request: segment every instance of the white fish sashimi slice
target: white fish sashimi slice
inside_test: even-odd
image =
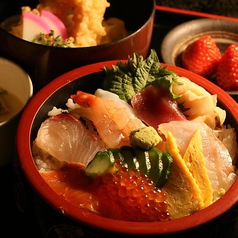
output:
[[[105,150],[104,143],[100,140],[92,133],[85,128],[81,121],[77,120],[76,118],[69,114],[61,114],[51,117],[50,117],[43,122],[39,128],[37,136],[35,140],[36,145],[45,152],[49,154],[57,159],[61,161],[72,162],[79,162],[86,165],[91,161],[97,152],[101,150]]]
[[[191,139],[197,128],[199,128],[201,132],[202,140],[203,152],[209,178],[212,183],[212,188],[214,192],[214,201],[221,195],[222,191],[227,191],[230,187],[234,181],[236,177],[235,168],[232,162],[232,159],[227,149],[221,141],[214,134],[212,129],[208,127],[205,123],[201,122],[191,121],[172,121],[168,123],[164,123],[159,126],[159,129],[166,137],[169,130],[171,132],[175,139],[181,154],[183,156],[188,145]]]

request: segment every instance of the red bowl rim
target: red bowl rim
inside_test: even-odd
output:
[[[224,196],[205,209],[187,217],[181,218],[166,222],[130,222],[114,220],[102,217],[85,210],[79,209],[62,198],[57,195],[46,183],[37,171],[35,164],[32,158],[30,132],[32,127],[32,123],[38,110],[48,97],[52,96],[52,93],[70,82],[82,76],[100,71],[102,71],[104,66],[116,65],[119,60],[113,60],[93,64],[81,67],[68,72],[58,77],[43,88],[31,99],[23,113],[20,120],[17,132],[17,148],[20,166],[26,178],[37,194],[51,206],[52,206],[61,213],[76,221],[86,224],[93,227],[115,232],[131,234],[162,234],[176,232],[192,228],[203,224],[212,220],[225,212],[238,202],[238,197],[233,195],[238,193],[238,178]],[[206,90],[213,94],[217,94],[220,102],[225,105],[238,124],[238,105],[235,100],[219,87],[207,80],[195,74],[184,69],[168,65],[168,69],[175,71],[179,75],[187,77],[192,81],[206,88]]]

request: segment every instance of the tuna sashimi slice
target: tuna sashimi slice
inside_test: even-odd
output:
[[[148,125],[154,127],[157,131],[159,123],[165,123],[170,121],[179,120],[186,120],[186,118],[179,108],[177,103],[172,97],[168,90],[160,86],[148,86],[139,93],[134,95],[131,100],[131,104],[137,116]]]
[[[213,199],[215,200],[221,196],[224,192],[228,190],[233,183],[236,177],[235,168],[232,162],[232,159],[227,149],[221,141],[214,134],[212,129],[202,122],[190,121],[172,121],[168,123],[164,123],[159,125],[159,131],[167,136],[168,132],[171,132],[176,141],[179,149],[182,156],[184,156],[185,151],[189,144],[196,130],[200,129],[202,140],[203,153],[209,178],[212,184],[213,194]]]

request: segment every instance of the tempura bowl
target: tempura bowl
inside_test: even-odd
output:
[[[64,73],[77,67],[91,63],[116,59],[126,59],[135,52],[145,57],[147,55],[150,45],[153,27],[155,11],[155,0],[129,0],[131,1],[123,0],[107,0],[112,5],[106,10],[105,19],[111,17],[116,17],[122,19],[125,23],[126,29],[131,33],[126,37],[117,41],[101,45],[89,47],[71,48],[59,48],[36,44],[23,40],[14,36],[7,31],[7,24],[0,24],[0,38],[1,39],[0,50],[1,55],[14,61],[25,69],[32,79],[35,91],[37,91],[56,77]],[[35,7],[38,1],[36,0],[32,1],[22,0],[16,2],[12,0],[3,0],[0,4],[0,23],[11,17],[20,13],[21,11],[21,6],[28,6]]]
[[[77,208],[55,193],[44,181],[37,169],[32,156],[32,142],[35,138],[40,125],[47,117],[47,112],[51,110],[54,106],[64,108],[68,98],[78,90],[81,90],[93,93],[95,89],[99,88],[102,82],[104,75],[103,67],[117,64],[117,61],[107,61],[81,67],[67,73],[55,79],[36,94],[31,100],[23,114],[18,128],[17,139],[17,145],[20,169],[33,191],[41,201],[44,201],[44,205],[38,209],[42,212],[45,206],[49,206],[55,212],[54,215],[58,217],[54,222],[66,224],[73,224],[74,227],[85,229],[97,235],[102,234],[108,234],[119,237],[123,234],[127,234],[127,238],[134,235],[142,235],[146,236],[151,235],[174,233],[198,228],[211,222],[229,210],[238,200],[238,180],[236,180],[232,186],[223,197],[208,207],[192,215],[170,221],[162,222],[132,222],[109,219],[82,209]],[[175,66],[169,66],[169,69],[174,70],[178,75],[187,77],[192,81],[203,87],[211,93],[218,94],[219,106],[227,111],[227,122],[234,127],[238,134],[238,104],[225,92],[218,87],[207,80],[195,74]],[[194,231],[194,235],[199,233]],[[55,227],[56,224],[50,224]],[[200,231],[206,231],[202,228]],[[42,213],[41,215],[41,223],[42,221]],[[46,215],[49,217],[53,215]]]

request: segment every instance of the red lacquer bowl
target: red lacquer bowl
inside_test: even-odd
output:
[[[68,202],[51,190],[51,189],[43,180],[36,167],[32,157],[31,147],[32,141],[36,136],[37,131],[42,121],[47,117],[47,113],[53,106],[62,107],[65,103],[71,94],[75,93],[77,89],[92,92],[100,86],[104,75],[103,68],[105,65],[110,67],[113,64],[117,64],[117,61],[108,61],[81,67],[67,73],[55,79],[36,94],[29,103],[22,116],[19,124],[17,136],[17,147],[20,167],[27,180],[32,187],[34,192],[39,195],[40,199],[46,201],[54,210],[59,211],[59,216],[63,216],[90,227],[90,229],[96,228],[104,231],[129,234],[132,235],[143,235],[173,233],[200,226],[213,220],[227,211],[238,202],[238,180],[236,180],[232,186],[223,197],[205,209],[187,217],[182,218],[166,222],[131,222],[114,220],[106,218],[78,208]],[[218,95],[219,105],[227,111],[227,120],[234,128],[238,129],[238,104],[225,92],[217,86],[205,79],[195,74],[180,68],[173,66],[169,66],[168,68],[175,71],[178,75],[187,77],[192,81],[203,87],[211,93]]]

